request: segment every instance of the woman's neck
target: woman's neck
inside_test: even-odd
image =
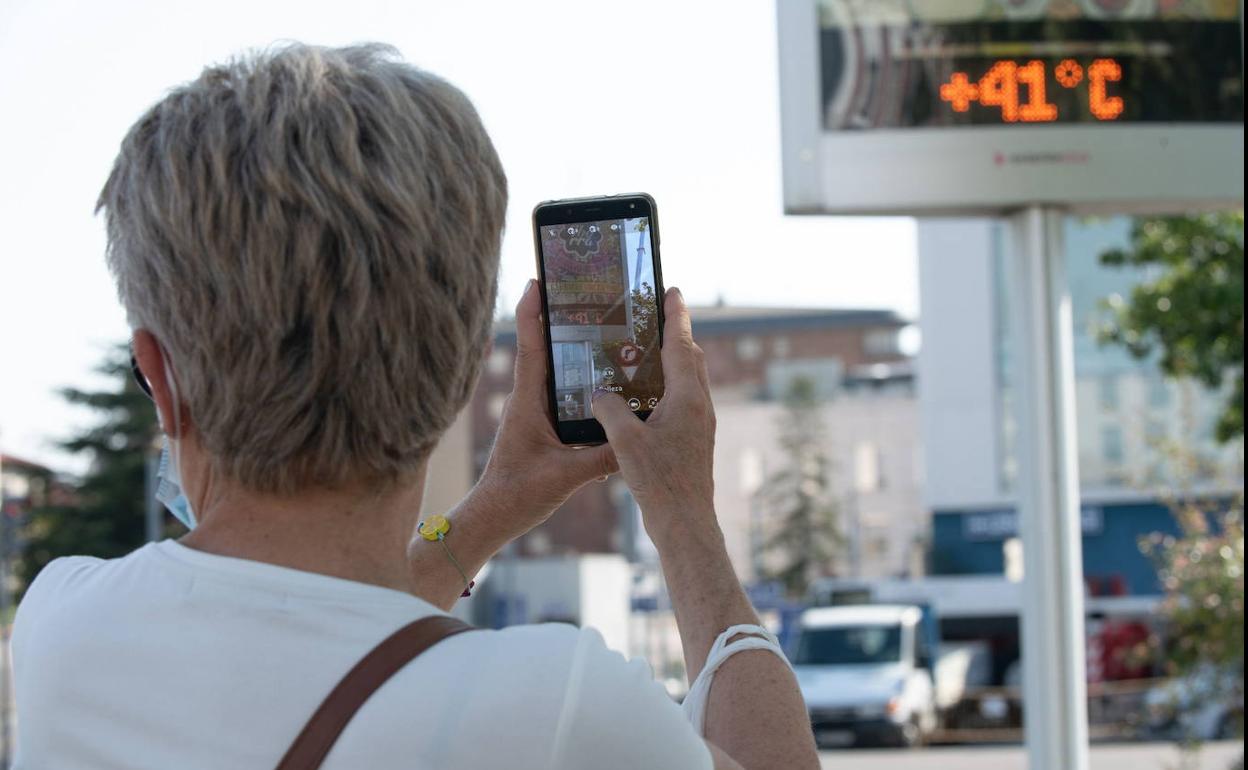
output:
[[[186,546],[209,553],[247,559],[415,593],[417,588],[405,555],[419,518],[424,482],[423,467],[411,483],[381,492],[362,488],[345,490],[320,490],[280,497],[249,492],[234,485],[219,485],[194,496],[198,526],[179,541]]]

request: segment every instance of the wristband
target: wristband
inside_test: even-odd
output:
[[[759,625],[751,624],[732,625],[719,635],[712,646],[702,669],[692,684],[682,704],[682,709],[698,735],[704,737],[705,729],[705,716],[711,686],[716,670],[733,655],[741,651],[759,649],[771,651],[791,669],[790,663],[780,647],[777,637]],[[729,639],[742,634],[748,635],[729,644]]]
[[[465,585],[460,597],[469,597],[471,590],[475,585],[475,581],[469,579],[445,542],[445,537],[450,529],[450,521],[443,515],[433,515],[426,520],[419,522],[417,532],[426,540],[440,543],[448,558],[459,574]]]

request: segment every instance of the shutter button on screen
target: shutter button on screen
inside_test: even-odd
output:
[[[634,397],[629,399],[627,403],[630,408],[634,411],[640,410],[641,406],[640,400]]]

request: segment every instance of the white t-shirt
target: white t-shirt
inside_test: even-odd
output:
[[[17,768],[147,768],[170,770],[273,768],[326,694],[364,654],[399,627],[441,610],[404,592],[262,563],[207,554],[167,540],[114,560],[77,557],[58,559],[44,568],[18,609],[13,642],[18,719]],[[599,633],[559,623],[460,634],[432,647],[381,687],[348,725],[323,765],[326,770],[402,768],[651,768],[710,769],[710,753],[642,661],[629,661],[605,647]]]

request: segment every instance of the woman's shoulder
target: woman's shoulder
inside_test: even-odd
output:
[[[86,556],[67,556],[53,559],[40,570],[27,589],[19,606],[19,612],[24,612],[29,615],[43,605],[49,603],[58,603],[65,591],[89,583],[92,578],[107,561],[101,558]]]
[[[621,652],[611,648],[597,629],[563,623],[541,623],[512,626],[480,633],[463,635],[464,646],[459,649],[466,657],[476,661],[488,661],[487,667],[493,674],[518,684],[541,682],[543,688],[574,692],[592,682],[611,681],[617,684],[641,684],[653,681],[649,666],[638,659],[629,660]]]
[[[475,637],[474,647],[488,648],[488,653],[493,660],[507,660],[526,667],[548,667],[552,664],[565,669],[583,655],[582,649],[603,646],[601,634],[594,630],[560,622],[548,622],[533,624],[516,625],[469,636]]]
[[[599,630],[557,623],[509,627],[498,632],[495,638],[504,657],[502,665],[511,667],[509,687],[494,690],[493,698],[514,698],[514,702],[493,702],[489,719],[516,719],[516,714],[541,715],[551,740],[549,766],[559,768],[583,766],[585,757],[598,757],[597,766],[606,768],[641,767],[711,767],[706,747],[661,684],[655,681],[650,668],[642,659],[630,659],[607,644]],[[638,734],[648,738],[637,742]]]
[[[50,636],[90,636],[92,625],[102,622],[112,623],[127,610],[140,609],[149,602],[152,592],[163,590],[159,575],[153,572],[157,544],[148,543],[125,555],[113,558],[75,555],[56,558],[48,562],[38,573],[25,592],[18,606],[14,621],[14,635],[27,638],[38,629]]]
[[[614,691],[625,702],[630,692],[667,694],[654,680],[649,665],[639,658],[627,658],[622,651],[612,648],[597,629],[564,623],[541,623],[512,626],[476,635],[466,633],[464,637],[477,636],[478,648],[464,650],[477,660],[488,659],[492,669],[517,683],[530,680],[543,683],[544,688],[562,690],[564,694],[575,698],[579,692],[599,690]]]
[[[554,655],[575,667],[636,664],[640,661],[627,661],[622,653],[611,648],[597,629],[590,627],[578,627],[569,623],[555,622],[511,626],[489,633],[500,649],[518,657],[541,654],[548,656]]]

